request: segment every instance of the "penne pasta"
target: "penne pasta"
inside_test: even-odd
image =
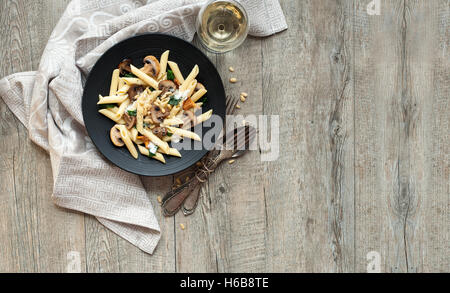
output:
[[[132,73],[138,77],[143,81],[150,86],[155,89],[158,89],[158,82],[143,72],[139,69],[132,65],[130,65],[132,72]]]
[[[199,69],[198,65],[195,65],[188,77],[182,83],[180,87],[180,91],[182,91],[182,92],[187,90],[192,81],[196,78],[199,73]]]
[[[196,133],[183,129],[167,126],[168,130],[173,134],[183,137],[186,137],[197,141],[201,141],[201,139]]]
[[[209,111],[202,114],[198,116],[197,115],[196,121],[196,125],[204,122],[210,119],[212,115],[213,111],[211,110],[209,110]]]
[[[140,144],[144,142],[141,142],[141,141],[137,139],[137,137],[139,134],[139,133],[136,128],[131,128],[133,129],[129,130],[131,139],[133,139],[131,140],[137,144]],[[137,143],[138,140],[141,143]]]
[[[171,52],[168,50],[161,55],[160,62],[160,72],[157,79],[160,80],[162,80],[163,75],[166,74],[167,67],[169,54]]]
[[[119,109],[116,105],[115,107],[111,108],[109,108],[110,111],[114,113],[117,113]]]
[[[102,109],[98,111],[100,113],[112,120],[118,124],[122,124],[120,125],[126,124],[124,120],[120,118],[117,117],[116,113],[113,112],[108,109]]]
[[[125,112],[127,108],[130,104],[130,100],[128,99],[127,99],[123,102],[122,102],[116,114],[117,116],[117,117],[121,118]]]
[[[168,63],[170,67],[173,72],[175,77],[181,84],[185,81],[177,64],[177,63],[169,61]]]
[[[119,88],[117,92],[117,96],[127,95],[125,94],[127,94],[129,89],[130,89],[130,85],[126,84],[124,85],[120,88]]]
[[[128,95],[124,95],[126,96],[113,96],[101,97],[100,101],[97,103],[98,105],[109,104],[120,104],[125,101],[128,97]]]
[[[146,86],[147,84],[145,82],[138,78],[122,78],[123,81],[128,85],[133,85]]]
[[[129,151],[133,158],[137,159],[138,157],[138,153],[131,139],[130,134],[126,127],[123,125],[118,125],[120,126],[116,126],[119,128],[122,140]]]
[[[193,94],[191,98],[193,102],[196,102],[201,98],[207,93],[207,90],[205,89],[201,89],[199,90],[194,94]]]
[[[162,80],[166,80],[167,78],[167,73],[165,73],[160,77],[159,77],[157,81],[160,82]]]
[[[181,155],[178,150],[174,148],[170,148],[168,152],[166,153],[164,153],[164,154],[177,157],[181,157]],[[159,149],[158,151],[160,151]]]
[[[116,95],[118,88],[119,81],[120,71],[119,69],[115,69],[113,72],[111,82],[109,96],[113,96]]]
[[[165,125],[169,126],[180,125],[184,123],[182,119],[176,117],[169,119],[165,119],[163,123]]]
[[[119,78],[118,87],[118,89],[122,88],[126,83],[125,82],[123,79],[124,78]]]
[[[187,95],[188,98],[192,96],[192,95],[195,90],[197,84],[197,80],[193,80],[189,85],[187,89],[188,94]]]
[[[146,148],[140,145],[138,145],[138,148],[141,154],[159,161],[165,164],[166,163],[164,157],[161,153],[157,152],[154,156],[150,156],[150,151]]]
[[[138,129],[138,131],[148,138],[150,141],[160,148],[164,152],[168,152],[170,147],[169,146],[167,143],[160,139],[150,131],[145,129],[142,129],[142,131]]]

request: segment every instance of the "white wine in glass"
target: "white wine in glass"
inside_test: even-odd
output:
[[[241,45],[247,36],[249,28],[249,23],[247,14],[245,10],[238,2],[231,0],[211,0],[200,11],[197,20],[197,33],[202,44],[208,49],[214,52],[223,53],[234,49]]]

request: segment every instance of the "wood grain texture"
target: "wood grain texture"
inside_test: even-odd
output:
[[[325,6],[319,1],[286,2],[282,10],[291,12],[287,15],[289,30],[280,35],[281,39],[269,38],[263,44],[264,76],[263,80],[264,114],[280,116],[280,156],[277,161],[265,163],[266,183],[265,187],[268,219],[268,257],[267,270],[272,271],[344,272],[353,270],[353,103],[352,87],[348,85],[351,79],[351,2],[331,1]]]
[[[0,101],[2,144],[1,167],[1,202],[2,212],[0,216],[2,224],[0,271],[5,272],[65,272],[68,264],[67,254],[71,251],[79,251],[82,261],[81,267],[84,271],[84,215],[69,212],[55,207],[51,200],[52,186],[52,174],[48,155],[29,140],[26,130],[7,108],[3,101]],[[1,1],[0,6],[0,32],[3,42],[0,53],[6,59],[1,64],[0,77],[16,72],[33,70],[37,68],[40,57],[52,30],[69,1],[53,0],[55,1]]]
[[[179,213],[173,218],[163,218],[156,198],[151,198],[163,234],[154,255],[148,255],[104,227],[93,217],[58,208],[51,202],[52,174],[48,155],[29,140],[24,127],[0,100],[0,272],[67,272],[71,250],[80,254],[82,272],[366,272],[368,263],[367,254],[373,250],[381,254],[381,272],[450,272],[449,240],[450,148],[449,132],[450,116],[449,0],[420,0],[381,1],[381,14],[370,16],[366,10],[368,0],[281,1],[289,27],[288,31],[266,38],[248,38],[240,48],[225,54],[213,54],[200,47],[213,62],[221,75],[228,95],[237,96],[244,90],[250,96],[236,113],[248,120],[247,114],[279,115],[280,156],[274,161],[262,162],[265,151],[261,147],[230,165],[226,163],[217,169],[203,189],[197,211],[189,218]],[[36,69],[50,33],[70,0],[7,0],[0,2],[1,77],[17,72]],[[142,178],[145,187],[163,195],[175,179],[170,176],[163,178]],[[228,83],[230,76],[239,79],[236,84]],[[234,74],[228,71],[229,66],[236,68]]]
[[[355,154],[356,168],[355,172],[356,216],[356,248],[357,270],[363,271],[366,266],[366,254],[372,250],[381,253],[383,272],[415,272],[448,271],[449,257],[444,243],[436,244],[433,254],[440,250],[443,259],[434,258],[433,269],[430,269],[430,239],[448,239],[448,225],[443,222],[443,215],[448,209],[448,159],[444,158],[445,148],[432,151],[431,145],[439,144],[444,136],[448,136],[448,90],[442,82],[449,77],[441,74],[449,67],[442,48],[448,40],[448,24],[443,20],[448,13],[448,1],[430,1],[425,4],[420,1],[383,1],[383,11],[380,16],[367,16],[365,4],[357,4],[355,8],[354,28],[355,38]],[[440,118],[438,128],[431,127],[430,122]],[[443,170],[437,178],[431,179],[430,174],[436,174],[437,170]],[[441,203],[442,209],[433,210],[436,201]],[[441,108],[437,109],[435,103],[440,100]],[[434,165],[430,165],[429,159],[435,161]],[[434,182],[431,188],[430,179]]]

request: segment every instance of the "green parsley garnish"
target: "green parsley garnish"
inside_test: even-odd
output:
[[[129,116],[137,116],[137,110],[132,110],[134,111],[128,110],[127,112]]]
[[[116,104],[102,104],[104,105],[99,105],[99,108],[102,109],[108,109],[116,107]]]
[[[137,76],[132,73],[127,73],[123,75],[125,76],[123,77],[130,78],[137,78]]]
[[[175,76],[172,70],[168,69],[170,70],[167,70],[167,78],[168,80],[172,80],[172,82],[175,78]]]
[[[173,106],[177,106],[180,103],[181,99],[177,99],[176,100],[175,95],[172,95],[170,98],[170,99],[168,103],[169,104]]]
[[[173,134],[169,132],[167,132],[167,136],[170,137],[172,137]]]

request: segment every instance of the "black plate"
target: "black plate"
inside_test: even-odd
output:
[[[131,58],[133,64],[139,68],[143,66],[143,58],[148,55],[154,55],[158,60],[164,51],[170,50],[169,60],[178,63],[183,76],[187,76],[195,65],[199,66],[200,72],[197,78],[208,90],[207,101],[203,106],[204,113],[213,108],[213,113],[225,119],[225,92],[221,78],[211,61],[199,50],[188,42],[178,38],[162,34],[145,34],[130,38],[117,44],[106,52],[97,62],[90,73],[86,82],[82,100],[82,109],[84,121],[88,133],[96,147],[106,158],[119,167],[129,172],[146,176],[163,176],[173,174],[188,168],[197,162],[207,153],[207,149],[197,150],[181,150],[182,159],[165,155],[166,165],[139,154],[138,160],[134,159],[125,147],[121,148],[115,147],[110,140],[109,135],[110,129],[115,123],[98,112],[97,102],[99,95],[108,96],[112,72],[123,59]],[[203,134],[211,128],[203,126]]]

